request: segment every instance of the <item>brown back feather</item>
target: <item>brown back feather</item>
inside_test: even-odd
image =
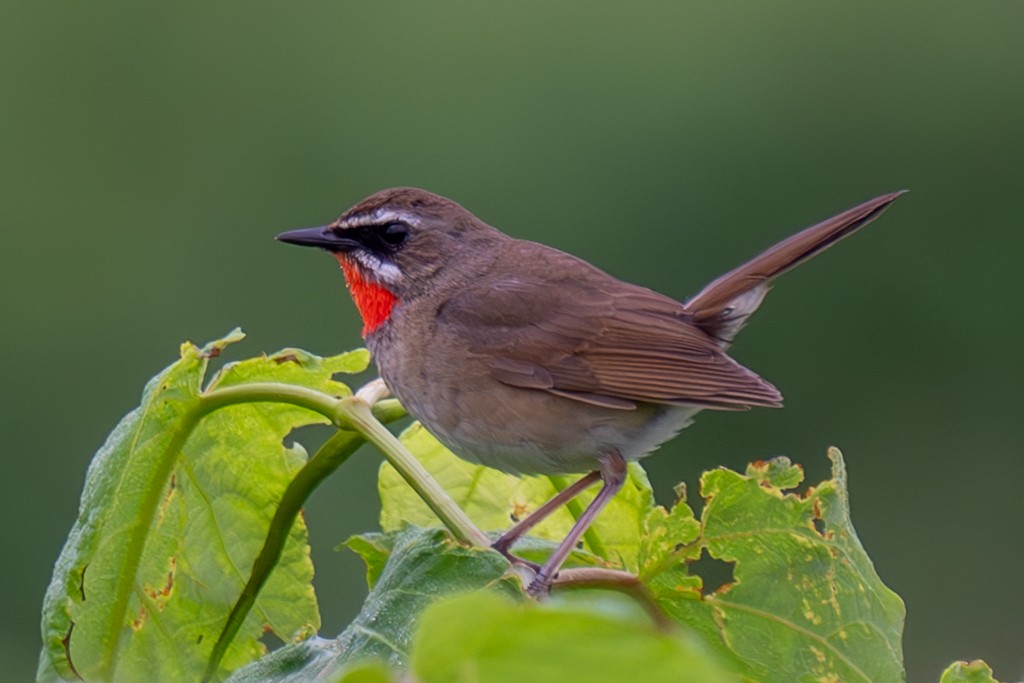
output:
[[[726,355],[712,339],[694,325],[681,303],[652,291],[620,281],[567,254],[533,243],[512,241],[508,247],[517,253],[506,255],[524,266],[517,274],[482,278],[450,299],[438,314],[445,324],[467,346],[470,353],[486,359],[492,377],[508,385],[544,391],[583,402],[621,410],[634,409],[638,402],[690,405],[727,409],[780,405],[781,395],[773,386]]]

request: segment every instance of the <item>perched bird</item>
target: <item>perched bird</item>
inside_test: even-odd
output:
[[[488,225],[454,201],[420,189],[396,188],[377,192],[349,209],[327,226],[288,231],[276,237],[286,243],[323,248],[337,258],[364,324],[363,334],[383,380],[408,411],[457,456],[513,474],[589,473],[501,536],[493,546],[508,556],[512,543],[560,505],[600,479],[603,487],[528,587],[531,594],[543,593],[594,518],[623,485],[627,461],[645,456],[689,424],[697,411],[781,406],[782,396],[774,386],[731,358],[725,351],[764,297],[773,278],[808,259],[877,218],[902,192],[881,195],[790,237],[712,282],[686,303],[614,277],[572,255],[538,243],[513,238]]]

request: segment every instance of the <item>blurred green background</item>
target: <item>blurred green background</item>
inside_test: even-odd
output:
[[[411,3],[5,3],[0,11],[0,283],[4,380],[0,406],[4,446],[0,678],[30,680],[38,648],[38,611],[50,568],[73,521],[88,460],[118,419],[135,405],[145,381],[176,357],[181,340],[201,342],[240,324],[250,335],[236,357],[296,345],[325,355],[360,345],[359,323],[331,259],[273,242],[280,230],[327,222],[362,196],[389,185],[419,185],[454,198],[499,228],[569,250],[620,276],[681,297],[783,236],[877,194],[906,186],[913,191],[866,232],[782,279],[733,352],[787,395],[786,410],[705,415],[646,464],[662,495],[708,468],[784,453],[805,464],[811,481],[827,476],[826,446],[843,447],[849,464],[854,522],[882,578],[907,601],[906,658],[910,681],[933,681],[951,659],[985,657],[1006,680],[1024,672],[1024,533],[1021,378],[1024,142],[1024,3],[1013,2],[714,3]],[[375,453],[366,451],[322,487],[309,510],[326,635],[337,632],[357,610],[366,588],[358,559],[331,546],[376,524]]]

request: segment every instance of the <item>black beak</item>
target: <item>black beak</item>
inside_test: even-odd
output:
[[[358,246],[357,242],[350,238],[340,236],[329,226],[320,226],[322,227],[307,228],[288,231],[277,235],[275,239],[287,243],[302,246],[318,247],[333,252],[350,251]]]

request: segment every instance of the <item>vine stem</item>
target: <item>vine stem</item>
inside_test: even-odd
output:
[[[677,624],[666,614],[646,586],[637,576],[625,571],[592,567],[563,569],[554,580],[551,585],[565,588],[574,587],[592,587],[618,591],[632,597],[643,607],[657,627],[663,631],[671,631]]]
[[[374,414],[374,407],[381,413],[392,413],[398,405],[389,401],[380,401],[371,405],[370,400],[377,401],[387,392],[382,383],[372,382],[356,395],[339,399],[309,388],[281,383],[254,383],[213,389],[202,396],[200,416],[229,405],[256,402],[271,402],[291,404],[312,410],[328,418],[336,426],[342,429],[353,429],[378,448],[388,461],[457,539],[472,546],[490,547],[490,539],[479,530],[422,465],[381,422]]]
[[[250,578],[233,608],[209,658],[203,681],[212,680],[222,659],[253,605],[259,592],[279,558],[287,535],[301,507],[314,488],[349,457],[364,440],[373,443],[458,540],[474,546],[489,547],[490,541],[469,519],[419,462],[383,424],[405,416],[405,411],[396,400],[386,400],[388,389],[381,380],[374,380],[359,390],[355,396],[340,399],[309,388],[281,383],[254,383],[213,389],[202,395],[185,437],[203,416],[222,408],[245,403],[264,402],[284,403],[309,409],[324,416],[340,429],[307,463],[288,486],[277,509],[266,540],[254,563]]]
[[[424,467],[387,428],[372,414],[370,405],[357,396],[340,399],[338,408],[336,424],[342,428],[348,426],[360,433],[380,450],[388,461],[458,540],[476,547],[490,547],[491,540],[476,527],[464,512],[440,486]]]
[[[366,440],[360,435],[348,430],[338,430],[303,466],[288,485],[279,503],[269,527],[263,546],[253,562],[249,578],[233,607],[211,652],[203,679],[203,683],[213,680],[223,658],[255,603],[259,593],[279,560],[288,536],[303,505],[316,487],[347,460]]]
[[[284,403],[309,409],[322,415],[332,421],[340,399],[319,391],[300,386],[283,383],[264,382],[234,385],[210,390],[202,394],[198,414],[202,417],[218,409],[237,404],[260,402]]]

